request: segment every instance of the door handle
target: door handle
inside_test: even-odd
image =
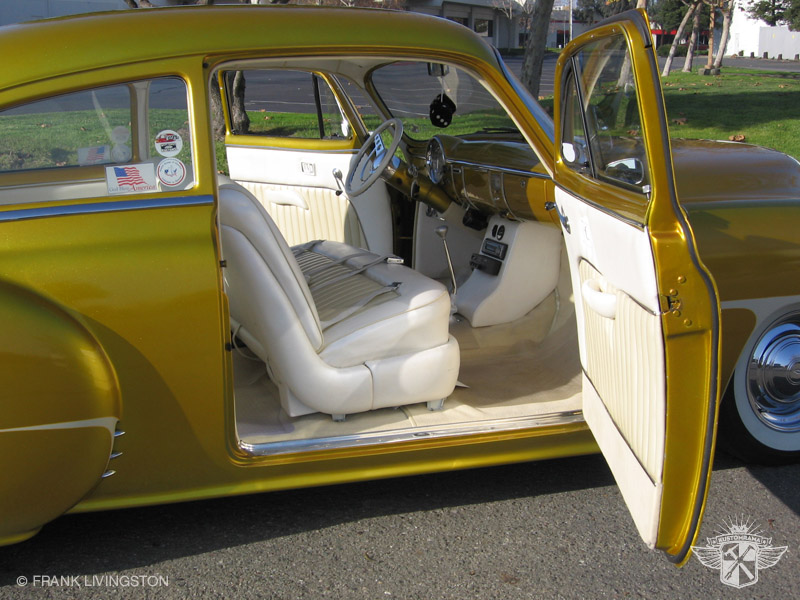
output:
[[[601,316],[610,319],[615,319],[617,310],[617,298],[615,294],[602,291],[599,282],[593,279],[589,279],[584,281],[581,287],[582,296],[588,306],[595,312]]]

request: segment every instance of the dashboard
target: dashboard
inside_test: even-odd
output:
[[[473,140],[449,136],[437,135],[428,142],[425,163],[428,178],[454,201],[466,208],[472,208],[486,214],[497,214],[518,220],[550,220],[544,214],[545,185],[550,178],[541,166],[537,156],[526,143],[502,140]]]

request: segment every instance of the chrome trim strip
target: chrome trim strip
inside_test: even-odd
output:
[[[111,435],[113,435],[118,421],[116,417],[102,417],[98,418],[76,421],[54,423],[14,428],[4,429],[0,430],[0,433],[53,430],[101,427],[107,429]]]
[[[448,159],[445,155],[445,160],[452,165],[464,166],[479,169],[482,171],[494,171],[526,177],[548,180],[552,180],[550,176],[546,174],[504,167],[490,165],[463,160]]]
[[[271,456],[296,453],[390,444],[416,441],[469,436],[479,434],[504,432],[558,425],[564,425],[584,422],[581,410],[575,410],[530,417],[517,417],[484,421],[479,423],[469,422],[444,427],[440,425],[361,434],[263,443],[249,443],[244,440],[239,441],[239,448],[253,456]]]
[[[26,183],[4,186],[3,187],[4,190],[13,190],[39,188],[46,188],[59,186],[70,187],[75,187],[81,185],[103,184],[106,180],[102,178],[93,178],[91,179],[87,179],[75,181],[57,181],[42,183]]]
[[[123,200],[96,203],[70,204],[42,208],[20,209],[0,212],[0,222],[17,221],[53,217],[125,211],[170,208],[213,204],[213,195],[199,195],[197,196],[174,197],[151,199]]]
[[[645,225],[628,217],[622,215],[604,206],[593,201],[577,195],[563,186],[556,183],[556,186],[569,195],[599,211],[625,224],[633,227],[641,231],[645,231],[646,229]]]
[[[689,200],[681,204],[682,208],[691,215],[694,212],[702,210],[725,209],[739,209],[744,207],[767,208],[777,207],[782,208],[800,205],[800,198],[796,197],[792,198],[777,198],[761,199],[757,198],[728,200],[718,200],[702,201],[696,202]]]
[[[225,148],[234,148],[250,150],[269,150],[307,153],[311,152],[315,153],[334,154],[356,154],[359,150],[359,148],[338,149],[323,149],[316,148],[312,149],[306,148],[291,148],[276,146],[249,145],[241,144],[225,144]],[[320,140],[312,140],[316,142]]]

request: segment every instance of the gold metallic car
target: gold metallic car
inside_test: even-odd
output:
[[[569,45],[558,60],[554,120],[508,71],[494,50],[461,25],[419,15],[382,11],[240,6],[144,10],[52,20],[0,29],[0,53],[15,60],[0,76],[0,294],[3,401],[0,410],[0,542],[23,541],[60,514],[161,503],[601,452],[606,455],[645,542],[684,562],[701,519],[713,454],[718,398],[729,390],[723,409],[741,449],[788,458],[800,451],[800,316],[798,162],[784,155],[752,146],[701,142],[670,143],[647,18],[634,11],[602,24]]]

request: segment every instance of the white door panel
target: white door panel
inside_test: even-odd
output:
[[[332,173],[338,169],[346,179],[349,169],[350,161],[356,152],[302,150],[262,147],[228,146],[227,151],[231,178],[249,189],[262,203],[273,218],[290,245],[318,239],[340,241],[381,254],[390,254],[392,250],[392,226],[389,196],[385,184],[379,181],[363,194],[350,200],[344,192],[337,194],[341,187]],[[292,190],[302,198],[302,202],[287,201],[286,196],[273,194],[274,190]]]
[[[564,234],[573,282],[584,382],[584,415],[604,455],[617,457],[608,461],[643,538],[651,547],[655,545],[658,528],[665,435],[666,390],[663,339],[653,261],[647,232],[624,222],[579,200],[564,190],[556,188],[556,199],[559,210],[570,227]]]

